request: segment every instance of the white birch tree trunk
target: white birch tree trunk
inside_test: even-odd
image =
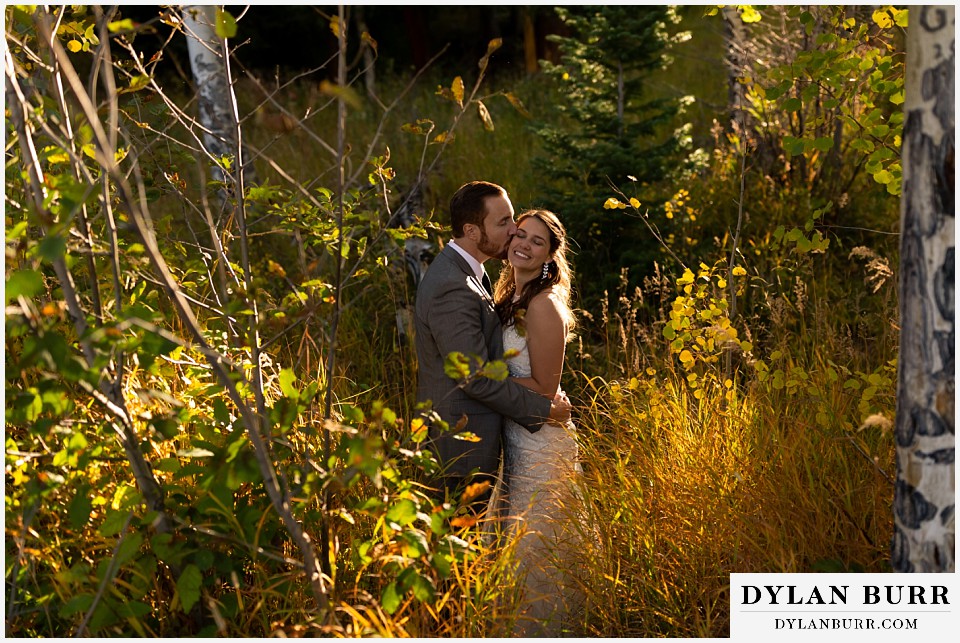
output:
[[[902,150],[903,188],[901,204],[900,293],[901,334],[896,415],[897,478],[894,502],[895,529],[892,546],[892,566],[898,572],[953,572],[955,535],[955,431],[954,420],[955,368],[954,353],[955,331],[954,287],[955,273],[954,100],[954,6],[911,6],[906,48],[905,115]]]
[[[215,30],[216,7],[212,5],[190,5],[183,7],[182,12],[191,68],[197,87],[198,119],[203,129],[202,142],[215,168],[216,179],[226,182],[230,180],[229,172],[223,170],[221,158],[237,156],[237,138],[232,106],[232,100],[226,72],[222,43]]]

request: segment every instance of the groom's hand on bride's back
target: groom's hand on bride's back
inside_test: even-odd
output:
[[[562,425],[569,421],[571,417],[572,406],[565,392],[561,390],[554,398],[551,403],[550,417],[550,421],[555,424]]]

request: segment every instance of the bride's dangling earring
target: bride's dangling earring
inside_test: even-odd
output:
[[[549,274],[549,262],[545,262],[543,265],[541,277],[542,280],[546,280],[548,278]]]

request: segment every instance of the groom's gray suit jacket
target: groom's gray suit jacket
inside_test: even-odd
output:
[[[507,416],[532,430],[538,430],[550,412],[551,402],[547,398],[508,379],[499,381],[484,377],[476,378],[461,389],[456,381],[445,374],[444,365],[447,354],[456,351],[468,356],[476,355],[486,361],[503,359],[502,328],[491,298],[464,258],[449,244],[434,259],[418,287],[415,310],[415,329],[418,364],[418,402],[430,401],[441,418],[449,424],[451,431],[445,434],[432,426],[430,431],[434,452],[449,475],[464,476],[475,468],[493,476],[498,470],[501,444],[502,416]],[[453,429],[465,414],[469,420],[463,430],[480,436],[480,442],[453,439]]]

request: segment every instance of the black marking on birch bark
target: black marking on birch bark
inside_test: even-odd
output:
[[[944,507],[940,514],[940,521],[942,525],[946,525],[954,518],[955,510],[955,503]]]
[[[916,456],[921,459],[930,460],[937,464],[953,464],[955,460],[955,448],[945,448],[932,451],[933,452],[916,451]]]
[[[930,520],[936,516],[938,512],[937,507],[926,499],[923,494],[903,480],[898,480],[895,487],[894,507],[901,524],[908,529],[918,529],[922,523]]]
[[[947,26],[946,12],[944,9],[927,6],[923,6],[921,10],[920,19],[918,24],[928,33],[936,33]]]
[[[950,321],[952,326],[954,321],[955,299],[955,248],[950,246],[945,253],[944,261],[934,276],[934,296],[938,311],[943,319]]]
[[[894,569],[899,572],[910,573],[914,572],[914,567],[910,560],[909,553],[909,541],[901,528],[896,524],[891,543],[891,562]]]
[[[920,407],[917,407],[911,410],[911,421],[914,426],[913,434],[929,437],[940,437],[948,432],[946,424],[938,414],[928,409]]]

